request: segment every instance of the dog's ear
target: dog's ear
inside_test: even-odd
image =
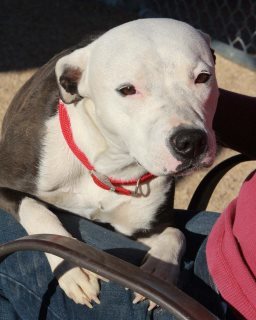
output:
[[[207,43],[210,47],[211,40],[211,37],[206,33],[199,29],[197,29],[197,30]]]
[[[213,57],[214,64],[216,64],[216,57],[214,51],[215,53],[214,49],[211,48],[211,37],[209,35],[198,29],[197,29],[199,33],[200,33],[207,43],[208,44]]]
[[[215,65],[216,63],[216,59],[215,50],[211,48],[210,49],[213,57],[214,63]]]
[[[76,102],[82,99],[84,96],[79,90],[79,84],[85,76],[88,59],[88,51],[89,51],[88,47],[83,47],[85,48],[78,49],[67,55],[59,59],[56,64],[55,70],[58,86],[59,84],[60,93],[62,100],[67,104]]]

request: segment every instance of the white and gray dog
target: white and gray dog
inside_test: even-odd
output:
[[[40,69],[21,89],[14,98],[4,119],[0,147],[0,206],[15,216],[29,234],[49,233],[72,237],[64,228],[48,204],[67,210],[86,218],[110,224],[118,231],[128,236],[137,235],[137,239],[148,245],[150,249],[142,267],[146,271],[167,281],[176,282],[180,261],[185,248],[185,238],[178,229],[158,223],[159,209],[166,200],[172,176],[190,173],[197,168],[211,165],[215,154],[215,140],[212,128],[212,121],[218,98],[218,90],[215,75],[214,60],[207,35],[182,22],[169,19],[144,19],[130,22],[115,28],[94,39],[61,53]],[[98,276],[86,270],[76,267],[65,273],[59,280],[60,287],[77,303],[85,304],[90,307],[93,300],[99,303],[97,296],[99,292]],[[62,261],[59,257],[46,254],[53,272]],[[137,295],[135,302],[142,300],[142,296]]]

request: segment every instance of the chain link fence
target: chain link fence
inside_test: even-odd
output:
[[[142,1],[131,0],[127,1],[123,0],[100,0],[108,4],[121,6],[129,10],[136,11],[140,17],[168,17],[187,22],[197,28],[209,34],[212,38],[212,46],[217,52],[234,61],[252,69],[256,70],[256,0],[140,0]]]

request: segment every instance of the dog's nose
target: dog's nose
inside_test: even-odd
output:
[[[180,129],[173,134],[170,139],[170,143],[172,148],[178,156],[179,156],[184,159],[192,159],[197,157],[201,154],[206,150],[207,142],[207,136],[205,132],[199,129],[187,129],[182,128],[184,129]]]

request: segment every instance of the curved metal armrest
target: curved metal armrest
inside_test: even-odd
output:
[[[237,165],[243,162],[255,160],[256,159],[251,159],[246,156],[242,154],[238,154],[227,159],[223,161],[212,169],[202,180],[195,191],[191,200],[188,207],[188,210],[194,210],[195,212],[202,211],[206,210],[206,209],[211,197],[219,182],[224,176],[227,172]]]
[[[47,252],[58,256],[74,264],[92,271],[110,280],[112,280],[141,294],[149,298],[174,315],[179,319],[183,320],[187,319],[194,320],[202,319],[207,320],[218,319],[213,315],[204,307],[196,301],[174,286],[156,278],[144,272],[139,268],[107,253],[96,249],[82,242],[75,239],[56,235],[43,234],[37,235],[27,236],[2,245],[0,247],[0,260],[12,253],[17,251],[32,250]]]

